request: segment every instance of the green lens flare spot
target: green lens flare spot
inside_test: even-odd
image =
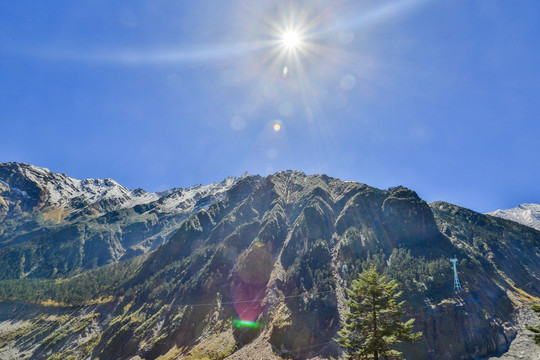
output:
[[[261,325],[259,323],[245,320],[235,319],[234,321],[233,319],[233,324],[238,328],[246,327],[247,328],[257,328]]]

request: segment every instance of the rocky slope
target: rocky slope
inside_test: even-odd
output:
[[[504,353],[520,329],[514,322],[519,307],[532,301],[540,301],[540,232],[514,222],[478,213],[444,202],[426,203],[413,191],[403,187],[382,190],[354,182],[345,182],[322,175],[308,176],[300,172],[286,171],[267,177],[245,176],[224,192],[222,199],[195,213],[182,223],[170,240],[152,252],[62,280],[0,280],[0,359],[13,357],[43,359],[77,358],[120,359],[223,359],[327,358],[340,355],[334,341],[344,308],[344,290],[361,270],[371,264],[401,283],[408,314],[416,319],[415,330],[425,333],[421,341],[401,348],[410,359],[473,359]],[[450,256],[459,258],[458,268],[463,291],[454,293]]]
[[[84,269],[89,269],[147,252],[164,243],[186,218],[197,211],[206,208],[216,201],[222,200],[226,191],[237,182],[238,178],[228,178],[220,183],[173,189],[157,193],[149,193],[141,189],[129,190],[111,179],[75,179],[63,174],[53,173],[47,169],[20,163],[0,163],[0,279],[28,277],[46,278],[72,275]]]
[[[530,227],[540,230],[540,204],[526,203],[528,204],[522,204],[514,208],[510,209],[503,210],[499,209],[493,212],[490,212],[489,215],[490,215],[517,222]]]
[[[19,216],[24,212],[30,212],[45,209],[55,213],[50,215],[51,220],[59,221],[82,214],[91,215],[102,214],[108,211],[150,202],[159,199],[158,194],[151,194],[141,190],[131,191],[122,186],[112,179],[88,179],[80,180],[71,178],[64,174],[56,174],[47,169],[21,163],[6,163],[0,165],[0,189],[1,193],[0,208],[0,220],[8,219]]]
[[[522,359],[540,359],[540,346],[536,345],[531,337],[532,333],[525,328],[529,326],[538,327],[539,320],[537,315],[529,306],[523,306],[518,309],[515,312],[514,322],[517,330],[517,334],[515,338],[512,342],[508,350],[504,354],[496,356],[490,357],[491,360],[498,359],[510,360],[511,359],[517,360]]]

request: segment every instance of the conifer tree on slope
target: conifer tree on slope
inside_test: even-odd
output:
[[[397,292],[398,283],[393,280],[388,282],[385,276],[380,276],[373,266],[367,270],[363,271],[347,291],[349,298],[346,302],[349,307],[350,311],[344,314],[346,319],[342,324],[342,328],[338,333],[337,343],[344,349],[346,359],[362,360],[367,359],[402,359],[402,353],[392,348],[394,344],[403,341],[414,341],[423,336],[421,332],[413,333],[413,318],[403,323],[401,319],[404,313],[401,309],[405,301],[397,301],[403,292]]]

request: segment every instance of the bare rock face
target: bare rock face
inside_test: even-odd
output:
[[[531,337],[532,333],[526,329],[527,325],[535,327],[539,324],[537,313],[533,312],[527,304],[523,304],[515,312],[514,320],[515,324],[516,332],[512,334],[515,338],[507,349],[503,347],[504,353],[488,358],[491,359],[518,360],[532,360],[540,358],[540,347],[534,343]]]
[[[19,216],[24,212],[31,211],[40,205],[44,200],[44,195],[41,189],[33,182],[23,175],[19,166],[15,163],[9,163],[4,166],[0,167],[0,221],[13,216]]]
[[[212,201],[197,200],[203,207],[180,222],[167,242],[149,253],[58,281],[0,280],[0,321],[27,321],[0,335],[7,345],[0,344],[0,358],[19,352],[37,359],[46,359],[52,355],[102,359],[153,359],[163,356],[167,358],[289,358],[298,359],[339,357],[339,350],[334,341],[345,306],[345,289],[362,269],[372,265],[401,284],[407,316],[415,318],[415,330],[425,333],[421,340],[413,344],[402,344],[400,350],[410,359],[475,359],[501,354],[520,336],[522,329],[515,320],[517,304],[540,297],[540,232],[517,223],[481,214],[444,202],[427,204],[412,190],[402,187],[380,190],[364,184],[345,182],[322,175],[308,175],[295,171],[285,171],[267,177],[247,176],[235,181]],[[148,240],[146,231],[171,220],[156,209],[160,206],[171,208],[166,200],[181,194],[171,191],[168,198],[111,211],[86,223],[72,223],[67,238],[84,238],[85,256],[105,241],[111,244],[106,250],[125,248],[128,233],[134,244]],[[86,239],[82,234],[99,225],[106,228],[112,224],[123,224],[121,236],[106,238],[94,232]],[[453,292],[453,273],[449,258],[458,257],[458,271],[463,291]],[[29,302],[50,304],[33,310],[32,315],[21,320],[20,306]],[[79,320],[60,324],[44,323],[47,310],[59,318]],[[25,253],[24,271],[32,271],[33,261]],[[146,222],[127,220],[145,216]],[[46,325],[40,333],[36,331],[38,324]],[[61,261],[51,268],[61,268]]]

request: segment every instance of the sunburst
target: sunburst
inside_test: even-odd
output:
[[[294,30],[289,30],[284,33],[282,37],[282,42],[284,46],[288,49],[294,49],[300,44],[301,40],[301,38],[298,32]]]

